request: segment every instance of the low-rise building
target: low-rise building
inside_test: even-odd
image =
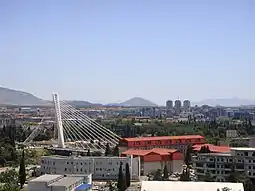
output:
[[[215,177],[216,181],[226,181],[226,179],[229,175],[232,169],[234,168],[236,172],[246,173],[247,177],[254,179],[255,177],[255,148],[245,148],[239,147],[241,148],[231,148],[231,151],[228,153],[197,153],[197,155],[193,157],[193,166],[199,179],[204,177],[205,176],[207,172],[209,172],[211,176]]]
[[[173,149],[153,148],[155,149],[147,150],[139,150],[131,149],[123,152],[121,156],[127,156],[140,157],[140,161],[141,165],[140,164],[141,170],[141,175],[146,175],[154,171],[159,170],[157,169],[163,170],[165,166],[167,167],[169,172],[172,173],[177,172],[181,172],[184,163],[183,162],[183,154],[174,149]]]
[[[70,191],[79,190],[80,187],[84,188],[83,191],[87,191],[92,190],[92,188],[91,175],[79,175],[81,176],[73,175],[67,175],[69,176],[63,175],[52,175],[46,174],[32,180],[28,181],[28,191]]]
[[[127,162],[129,164],[130,170],[131,179],[135,180],[139,179],[140,173],[140,158],[124,157],[92,157],[94,156],[88,157],[81,157],[71,156],[67,157],[61,156],[42,156],[41,159],[41,168],[40,170],[42,174],[92,174],[94,180],[117,180],[118,178],[119,167],[122,162],[123,166],[123,171],[125,174],[125,167]]]

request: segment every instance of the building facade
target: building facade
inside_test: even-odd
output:
[[[198,178],[201,177],[205,176],[208,171],[212,176],[214,176],[216,180],[217,181],[226,181],[226,179],[229,175],[233,167],[234,167],[236,172],[246,173],[246,175],[250,178],[254,179],[255,177],[255,148],[245,148],[239,147],[241,148],[231,148],[231,151],[228,153],[198,153],[197,156],[193,156],[193,166],[195,170],[198,177]]]
[[[180,100],[176,100],[175,103],[174,110],[175,108],[175,114],[178,115],[180,114],[181,110],[182,102]]]
[[[188,100],[184,100],[183,105],[184,112],[185,111],[189,111],[190,110],[191,102]]]
[[[186,135],[184,136],[165,136],[145,137],[125,138],[121,140],[120,139],[120,143],[119,148],[121,153],[129,149],[134,149],[149,150],[155,148],[159,148],[176,149],[181,152],[185,152],[188,145],[203,144],[205,143],[205,140],[203,136],[197,135]]]
[[[131,149],[123,152],[121,156],[127,156],[140,157],[141,169],[141,175],[146,175],[152,172],[156,172],[158,169],[163,170],[165,166],[167,167],[168,171],[168,172],[172,173],[176,172],[180,172],[182,171],[183,163],[183,154],[174,149],[173,149],[153,148],[155,149],[147,150],[137,150]]]
[[[139,179],[140,173],[139,168],[140,170],[140,162],[139,158],[125,157],[78,157],[72,156],[68,157],[58,156],[45,156],[41,158],[41,168],[40,170],[42,174],[92,174],[94,180],[117,180],[118,178],[119,167],[122,162],[123,166],[123,171],[125,174],[125,168],[127,162],[130,168],[131,179],[135,180]]]

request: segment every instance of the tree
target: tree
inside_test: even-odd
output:
[[[22,189],[24,184],[25,184],[26,179],[26,175],[25,162],[24,150],[23,149],[22,156],[20,163],[19,174],[19,178],[20,188]]]
[[[169,178],[169,173],[167,167],[167,165],[164,166],[163,174],[163,178],[164,180],[168,180]]]
[[[187,169],[183,169],[182,173],[180,177],[180,181],[190,181],[191,180],[190,177],[190,173],[189,168],[185,168]]]
[[[110,147],[108,142],[106,145],[105,152],[105,156],[109,156],[111,152]]]
[[[119,168],[118,180],[117,187],[119,191],[125,191],[125,181],[123,173],[122,166],[123,165],[121,161]]]
[[[119,146],[117,144],[114,148],[113,152],[113,156],[119,156]]]
[[[192,146],[189,144],[186,150],[184,161],[187,166],[189,166],[191,163],[192,162],[191,155],[193,151]]]
[[[161,181],[160,180],[162,179],[161,175],[161,171],[159,168],[154,175],[153,180]]]
[[[87,154],[87,156],[91,156],[90,149],[88,149]]]
[[[125,173],[126,187],[129,187],[130,185],[130,178],[131,180],[130,174],[129,165],[130,164],[126,163],[126,168],[125,166],[126,170]]]

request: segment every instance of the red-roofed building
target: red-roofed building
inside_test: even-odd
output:
[[[145,149],[162,148],[177,149],[178,151],[185,152],[186,149],[189,144],[193,145],[200,144],[204,144],[205,140],[203,136],[197,135],[187,135],[183,136],[165,136],[145,137],[125,138],[123,138],[120,142],[120,151],[122,152],[129,149]]]
[[[170,172],[181,172],[181,171],[183,164],[183,154],[175,149],[154,148],[150,150],[148,150],[130,149],[125,151],[120,155],[123,156],[127,156],[140,157],[141,173],[141,175],[145,175],[152,172],[152,171],[156,171],[158,169],[164,170],[163,169],[166,164],[169,171]]]
[[[202,146],[203,148],[204,146],[209,148],[210,152],[215,153],[230,153],[231,151],[231,147],[225,146],[217,146],[210,144],[201,144],[203,145],[199,144],[201,145],[195,145],[193,146],[193,150],[199,152]]]

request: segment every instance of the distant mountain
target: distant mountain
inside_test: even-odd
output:
[[[29,106],[35,106],[48,105],[51,103],[35,96],[29,93],[21,91],[11,89],[7,88],[0,87],[0,105],[10,105]]]
[[[82,101],[75,100],[71,101],[66,101],[71,105],[77,107],[95,107],[102,106],[102,104],[87,102],[89,101]]]
[[[156,107],[158,106],[154,103],[148,100],[144,99],[140,97],[135,97],[133,98],[132,98],[126,101],[119,104],[119,105],[123,106],[136,107]]]
[[[230,99],[207,99],[200,102],[192,103],[192,105],[196,105],[201,106],[201,105],[218,106],[224,106],[231,107],[238,106],[251,105],[255,105],[255,100],[244,99],[236,98],[232,98]]]

